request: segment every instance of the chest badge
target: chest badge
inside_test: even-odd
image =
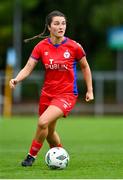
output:
[[[44,54],[46,57],[48,55],[48,51],[45,51]]]
[[[66,58],[66,59],[70,57],[70,54],[67,49],[64,53],[64,58]]]

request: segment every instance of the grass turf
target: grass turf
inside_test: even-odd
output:
[[[62,119],[58,121],[57,129],[60,135],[65,148],[69,152],[70,158],[70,162],[68,167],[64,170],[49,170],[44,161],[44,156],[48,149],[47,143],[44,143],[43,149],[41,150],[35,163],[32,167],[21,167],[20,163],[25,157],[27,153],[32,139],[35,132],[37,121],[37,117],[14,117],[11,119],[1,119],[0,122],[0,178],[3,179],[63,179],[87,179],[85,178],[92,179],[123,179],[123,117],[84,117],[70,116],[66,119]]]

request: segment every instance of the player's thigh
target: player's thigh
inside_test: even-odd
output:
[[[52,123],[53,122],[54,122],[59,118],[63,116],[63,112],[59,107],[52,105],[50,105],[43,113],[39,118],[39,126],[48,127],[48,125]]]
[[[41,116],[48,107],[50,103],[50,100],[48,96],[41,95],[40,97],[39,104],[39,116]]]

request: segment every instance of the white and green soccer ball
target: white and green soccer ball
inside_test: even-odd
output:
[[[69,156],[68,152],[63,148],[59,147],[53,147],[55,148],[51,148],[46,154],[45,157],[45,161],[49,168],[54,169],[64,169],[68,166],[69,160],[70,159]]]

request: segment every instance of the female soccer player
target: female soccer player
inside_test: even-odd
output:
[[[66,18],[64,14],[58,11],[52,11],[46,18],[46,22],[44,32],[32,38],[25,40],[27,41],[31,39],[39,38],[43,36],[47,28],[49,30],[50,36],[39,42],[34,48],[25,66],[18,74],[15,78],[10,80],[10,88],[14,89],[17,84],[28,76],[29,76],[32,71],[38,62],[40,61],[44,64],[45,70],[45,78],[44,83],[41,94],[39,104],[39,118],[36,133],[32,142],[29,152],[27,156],[21,164],[24,166],[32,166],[39,151],[41,149],[45,139],[46,139],[50,147],[62,147],[61,141],[59,136],[55,129],[57,120],[61,117],[66,117],[75,105],[78,95],[76,80],[76,63],[79,62],[87,87],[87,91],[85,99],[87,102],[93,100],[93,96],[92,79],[91,73],[86,57],[85,53],[81,45],[69,38],[64,36],[66,28]]]

